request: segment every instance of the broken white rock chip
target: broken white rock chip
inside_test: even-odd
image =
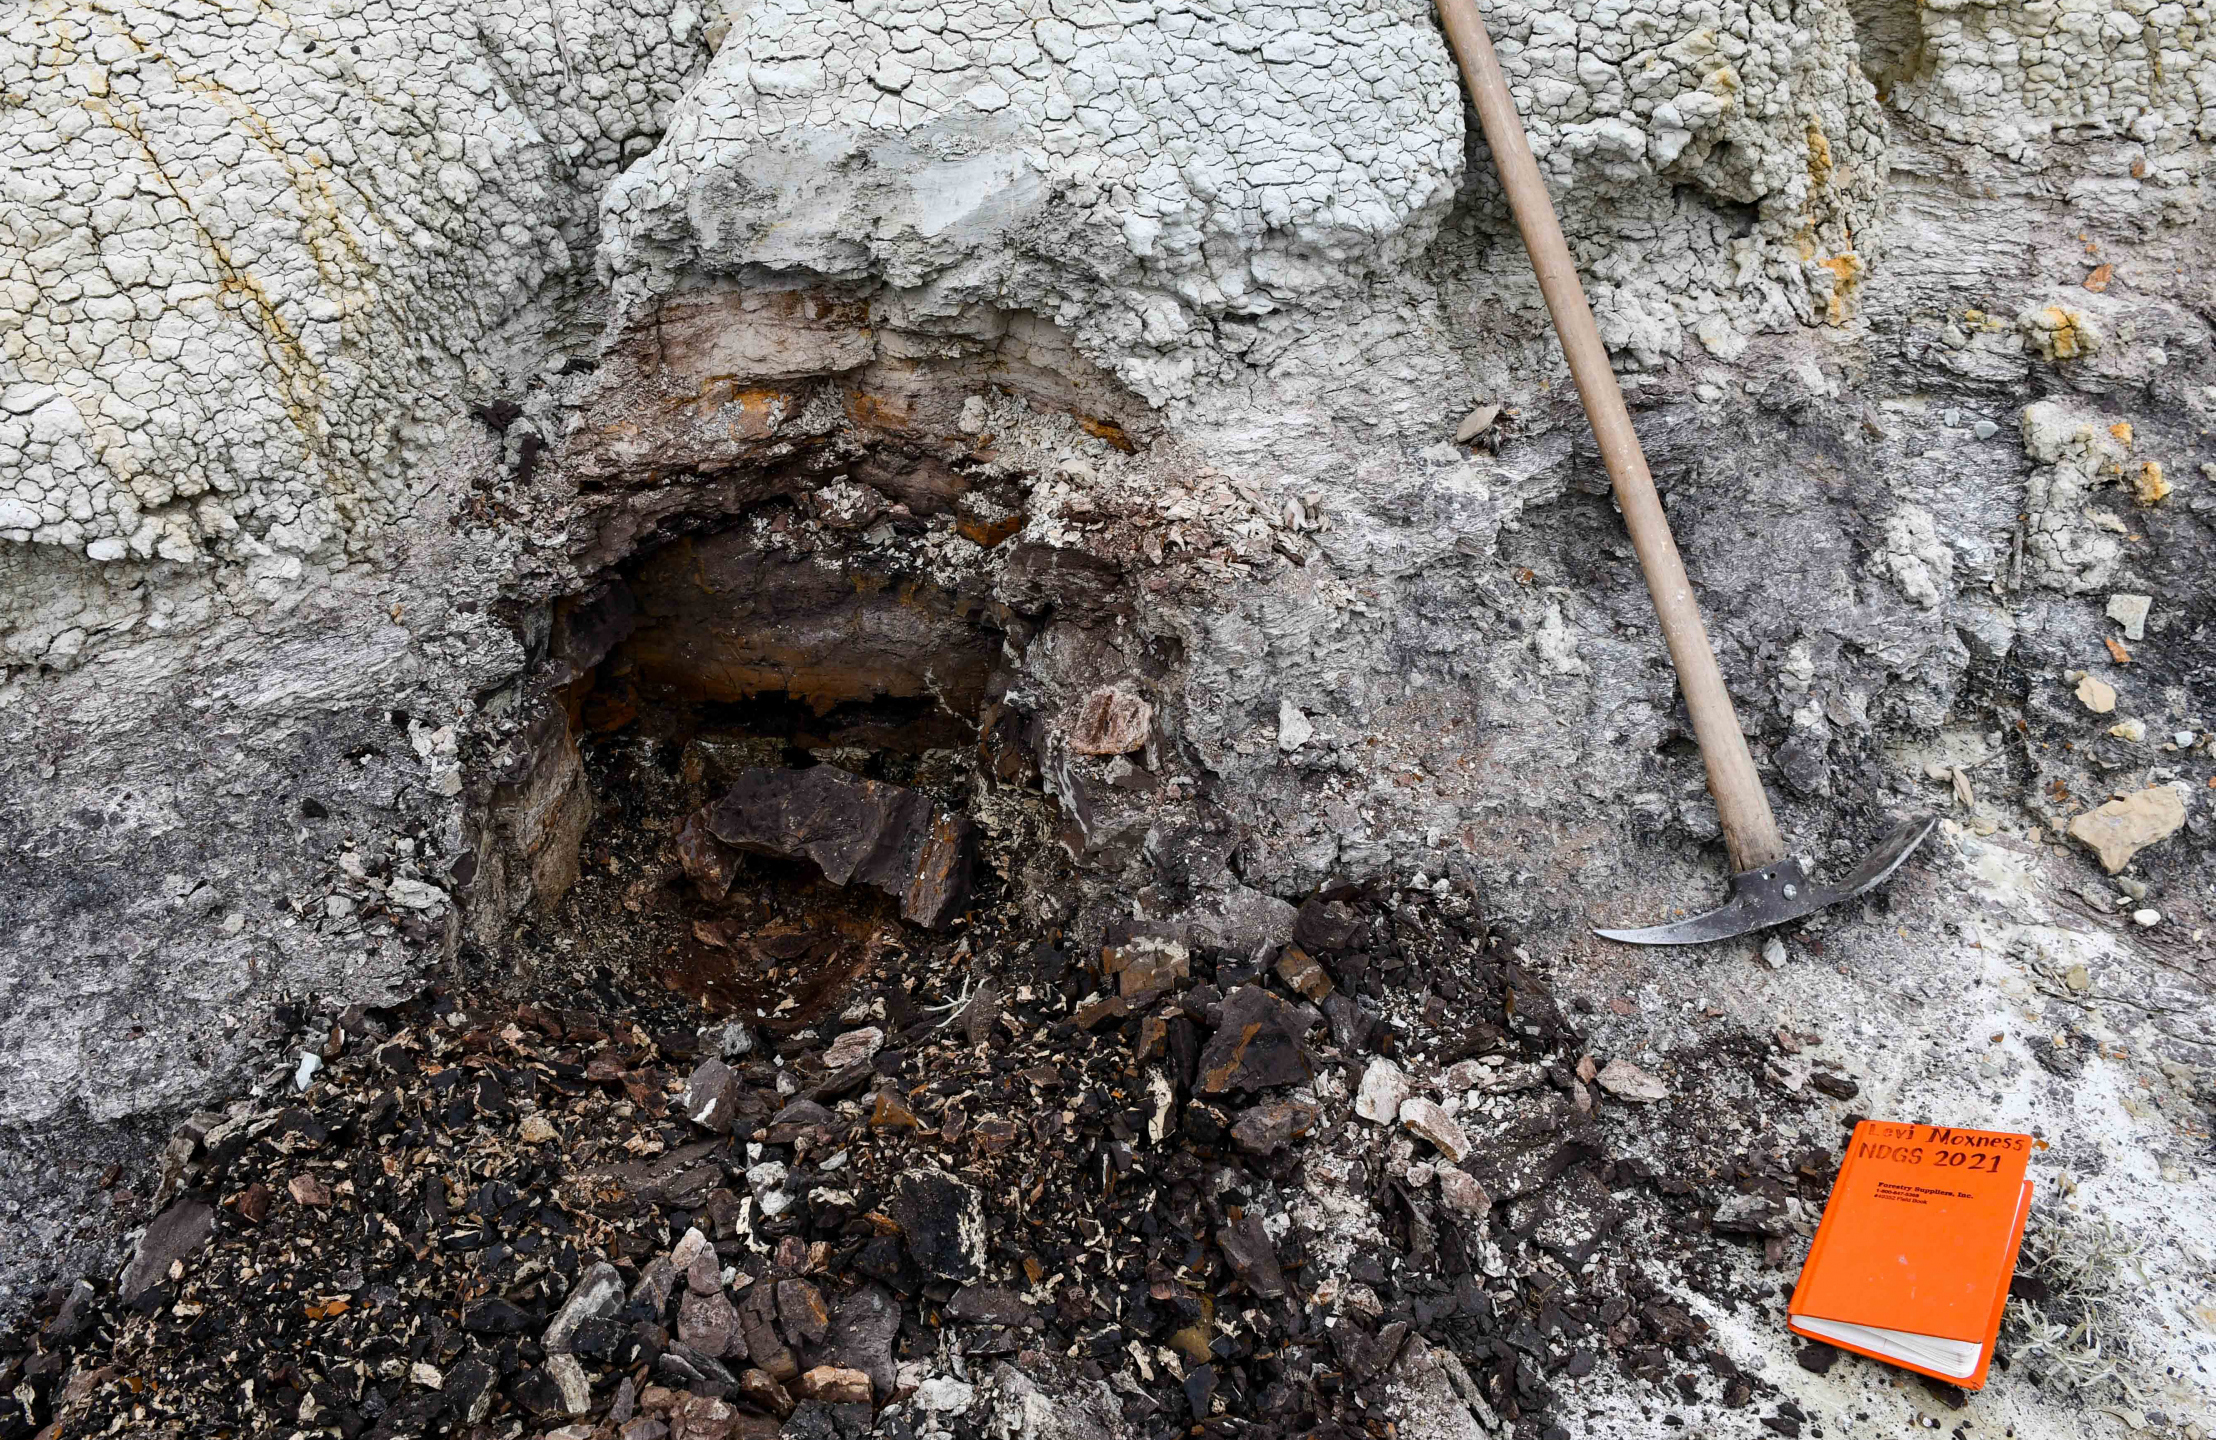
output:
[[[1429,1142],[1451,1161],[1458,1163],[1468,1155],[1471,1147],[1468,1137],[1456,1120],[1439,1104],[1423,1097],[1411,1097],[1402,1102],[1399,1113],[1400,1123],[1414,1135]]]
[[[1391,1125],[1396,1122],[1411,1089],[1410,1081],[1393,1061],[1380,1057],[1372,1060],[1362,1078],[1355,1104],[1355,1111],[1359,1117],[1380,1125]]]
[[[567,1413],[573,1416],[586,1414],[590,1410],[591,1398],[590,1383],[579,1361],[570,1354],[551,1354],[546,1356],[541,1366],[543,1372],[554,1380],[563,1400]]]
[[[681,1274],[690,1268],[692,1263],[709,1245],[708,1237],[696,1227],[690,1227],[670,1253],[670,1262],[673,1268]]]
[[[445,892],[423,881],[399,876],[389,882],[386,889],[386,897],[394,903],[411,909],[430,910],[442,907],[448,902]]]
[[[2093,713],[2102,714],[2113,712],[2116,704],[2117,694],[2114,688],[2103,681],[2089,675],[2080,681],[2075,692],[2078,699]]]
[[[1536,1088],[1546,1082],[1546,1071],[1542,1065],[1533,1062],[1502,1067],[1480,1082],[1478,1088],[1489,1094],[1506,1094]]]
[[[1471,1218],[1481,1218],[1489,1212],[1492,1204],[1491,1197],[1474,1177],[1458,1167],[1451,1167],[1438,1171],[1441,1201],[1451,1210]]]
[[[1292,753],[1315,736],[1315,727],[1302,710],[1289,699],[1282,699],[1280,705],[1278,731],[1278,746],[1283,753]]]
[[[1599,1071],[1596,1081],[1603,1089],[1619,1098],[1640,1103],[1651,1103],[1668,1098],[1670,1091],[1660,1079],[1639,1067],[1621,1059],[1614,1059]]]
[[[825,1052],[823,1062],[828,1069],[835,1071],[872,1059],[881,1047],[885,1035],[881,1028],[871,1026],[850,1031],[841,1036]]]
[[[1457,428],[1454,441],[1458,444],[1468,444],[1483,435],[1494,423],[1501,411],[1501,405],[1489,403],[1478,405],[1465,416]]]
[[[1477,1087],[1486,1078],[1487,1070],[1478,1060],[1466,1059],[1449,1067],[1442,1077],[1441,1088],[1450,1095],[1459,1094]]]
[[[784,1189],[788,1171],[783,1163],[775,1161],[763,1161],[750,1166],[744,1174],[755,1200],[765,1217],[774,1219],[792,1206],[796,1198]]]
[[[2094,850],[2107,874],[2119,874],[2139,851],[2171,835],[2185,824],[2186,806],[2175,789],[2163,784],[2111,801],[2070,821],[2069,834]]]
[[[2117,593],[2110,596],[2106,611],[2107,617],[2120,623],[2126,639],[2137,641],[2144,638],[2144,626],[2151,608],[2151,596],[2127,593]]]
[[[968,1410],[974,1401],[975,1391],[973,1386],[952,1377],[936,1377],[925,1381],[918,1387],[914,1397],[914,1404],[918,1409],[932,1413],[959,1414]]]
[[[728,1060],[746,1055],[753,1049],[754,1038],[750,1030],[742,1021],[732,1021],[717,1029],[701,1032],[704,1040],[714,1046],[715,1050]]]

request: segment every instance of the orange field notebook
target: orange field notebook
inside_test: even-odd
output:
[[[1796,1333],[1976,1390],[1984,1385],[2033,1191],[2025,1175],[2033,1136],[1867,1119],[1855,1129],[1789,1306],[1788,1325]]]

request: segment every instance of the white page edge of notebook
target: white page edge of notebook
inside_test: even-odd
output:
[[[1790,1317],[1794,1326],[1802,1332],[1894,1356],[1958,1377],[1967,1377],[1975,1372],[1985,1348],[1983,1344],[1799,1315]]]

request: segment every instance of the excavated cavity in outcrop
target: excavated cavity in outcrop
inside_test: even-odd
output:
[[[762,1022],[806,1024],[862,965],[957,916],[969,893],[976,826],[969,820],[981,749],[1005,697],[1009,612],[992,601],[980,574],[931,575],[810,521],[780,500],[728,526],[644,552],[593,589],[553,607],[543,676],[545,713],[516,766],[517,782],[493,794],[481,822],[493,874],[526,878],[529,886],[477,886],[480,939],[533,965],[549,957],[671,985],[714,1009]],[[739,786],[789,799],[757,834],[714,836],[717,803]],[[926,902],[887,886],[885,866],[920,845],[945,884]],[[858,869],[832,858],[825,842],[870,853]]]
[[[469,929],[478,944],[496,951],[527,907],[553,905],[574,885],[595,802],[578,741],[628,732],[701,778],[727,765],[702,756],[745,755],[755,762],[897,754],[900,768],[980,743],[1001,782],[1029,778],[1018,712],[1005,702],[1016,663],[1041,627],[1113,612],[1119,575],[1022,536],[1036,479],[994,431],[1003,410],[1057,416],[1088,444],[1129,452],[1152,427],[1144,407],[1037,315],[801,276],[683,288],[634,313],[603,352],[592,379],[565,392],[486,402],[476,414],[504,437],[512,479],[526,484],[549,438],[590,519],[573,561],[594,583],[526,616],[520,628],[535,658],[520,701],[529,719],[477,802]]]
[[[774,284],[681,291],[646,312],[604,356],[558,454],[594,508],[596,580],[522,620],[535,660],[516,701],[530,718],[477,801],[466,926],[482,953],[581,961],[664,981],[721,1010],[799,1023],[861,963],[961,918],[972,873],[988,910],[1013,871],[1032,889],[1051,885],[1054,806],[1040,793],[1041,695],[1021,693],[1032,646],[1079,673],[1131,605],[1115,565],[1026,533],[1039,480],[1021,442],[993,431],[1042,420],[1103,451],[1133,451],[1145,437],[1145,413],[1047,324],[1020,313],[973,310],[921,320],[889,293]],[[1126,690],[1103,689],[1091,767],[1152,743],[1151,707]],[[521,468],[550,418],[514,402],[483,410]],[[735,785],[778,798],[772,818],[710,824]],[[823,837],[882,825],[882,844],[853,866]],[[916,859],[916,885],[903,888],[884,857]],[[818,765],[857,781],[796,780]],[[1072,851],[1087,847],[1082,806]]]
[[[780,735],[801,748],[841,745],[912,751],[958,744],[974,737],[977,717],[992,693],[1004,643],[1006,613],[975,578],[881,569],[836,547],[776,545],[782,514],[769,522],[674,543],[642,559],[626,587],[636,607],[635,627],[599,667],[589,708],[602,728],[646,709],[659,712],[652,725],[688,716],[698,726]]]

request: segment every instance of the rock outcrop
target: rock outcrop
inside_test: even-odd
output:
[[[1415,0],[1163,9],[952,3],[914,14],[821,3],[410,4],[391,14],[292,0],[254,12],[47,8],[0,23],[0,575],[1,1125],[59,1168],[324,1042],[293,1000],[389,998],[453,962],[501,971],[577,876],[596,803],[590,737],[654,706],[797,704],[844,727],[809,742],[975,751],[980,793],[1044,791],[1080,885],[1015,884],[1051,926],[1281,911],[1336,876],[1451,878],[1566,946],[1591,912],[1703,883],[1716,832],[1640,580],[1443,42]],[[1891,812],[1956,797],[1964,827],[2063,833],[2096,797],[2206,779],[2215,503],[2201,470],[2216,391],[2205,297],[2208,31],[2178,6],[2095,26],[2071,12],[1888,4],[1505,4],[1486,13],[1561,208],[1766,777],[1819,866],[1854,853]],[[35,1165],[0,1178],[24,1245],[4,1254],[9,1291],[120,1245],[108,1231],[69,1241],[64,1187]],[[2209,907],[2205,797],[2136,861],[2174,916]],[[1936,788],[1908,750],[1971,745],[2010,780]],[[2092,669],[2151,740],[2094,729],[2063,675]],[[2151,597],[2127,652],[2101,608],[2112,591]],[[1451,439],[1475,403],[1502,407],[1471,445]]]

